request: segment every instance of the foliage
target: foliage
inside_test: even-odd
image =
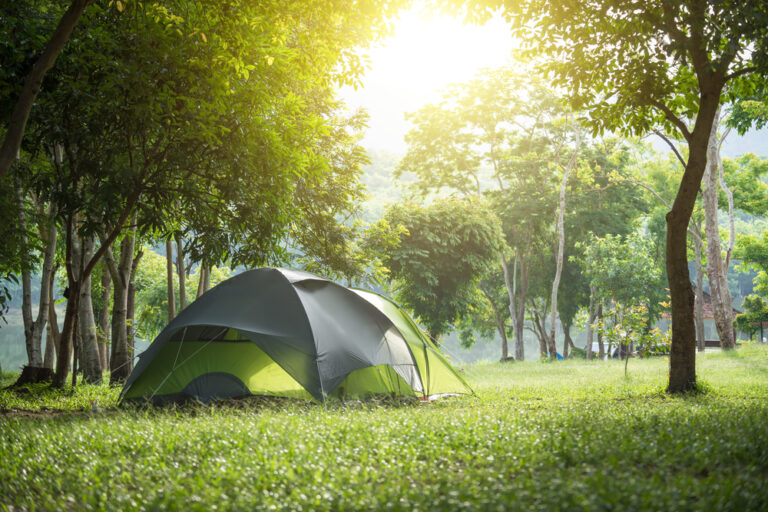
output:
[[[495,267],[487,268],[480,278],[476,286],[476,299],[468,308],[467,313],[460,317],[457,327],[460,344],[465,350],[472,347],[478,338],[489,342],[494,340],[498,332],[501,328],[509,340],[512,334],[512,329],[510,323],[509,299],[503,278]]]
[[[729,125],[736,128],[740,134],[743,134],[753,127],[759,129],[763,128],[768,122],[768,104],[764,96],[766,91],[763,91],[763,97],[744,98],[734,103],[728,121]]]
[[[734,326],[740,331],[748,333],[751,336],[760,330],[760,323],[764,322],[768,322],[768,305],[762,297],[753,294],[745,297],[742,306],[744,313],[736,315],[734,322]]]
[[[725,179],[733,193],[734,207],[740,211],[760,216],[764,215],[768,208],[768,184],[764,183],[764,178],[768,173],[768,159],[759,157],[752,153],[747,153],[735,159],[723,159],[723,170]],[[721,193],[718,201],[721,208],[727,209],[727,200],[724,193]]]
[[[593,325],[596,334],[603,336],[603,340],[611,347],[623,346],[626,351],[630,347],[642,357],[665,354],[669,353],[669,349],[671,338],[671,332],[667,331],[663,334],[656,328],[648,330],[648,308],[643,304],[627,306],[616,304],[612,315],[599,320]]]
[[[168,298],[166,258],[150,250],[146,250],[134,278],[136,288],[135,309],[135,331],[138,337],[151,341],[155,338],[168,322]],[[211,287],[232,276],[232,271],[227,267],[212,267],[210,277]],[[187,277],[187,288],[191,294],[187,296],[190,303],[194,300],[194,292],[198,287],[201,266],[197,266],[194,271]],[[175,287],[176,303],[179,304],[179,289]],[[178,276],[174,273],[175,282],[178,282]]]
[[[387,251],[384,262],[395,281],[394,287],[395,295],[400,304],[411,310],[434,338],[448,332],[456,320],[463,315],[476,300],[474,284],[486,267],[496,260],[499,249],[500,232],[496,218],[482,201],[474,200],[444,199],[423,207],[411,202],[393,206],[384,217],[391,226],[401,225],[407,230],[398,246]]]
[[[623,378],[621,362],[564,361],[557,365],[540,363],[478,364],[463,368],[477,395],[415,406],[350,403],[322,407],[286,402],[140,410],[114,410],[114,387],[79,386],[71,402],[57,403],[65,394],[50,395],[42,401],[0,390],[0,494],[3,505],[35,510],[86,509],[152,509],[227,510],[479,510],[761,510],[768,497],[763,469],[768,452],[766,347],[751,345],[730,353],[705,353],[697,361],[709,392],[672,399],[662,394],[667,363],[662,357],[639,360],[631,377]],[[42,405],[74,412],[21,413],[7,408],[39,409]],[[84,394],[95,392],[102,412],[91,411]],[[568,386],[553,386],[551,382],[567,382]]]
[[[471,17],[485,20],[498,8],[513,27],[514,34],[521,39],[523,54],[536,62],[554,81],[555,85],[568,91],[571,104],[575,110],[586,111],[595,132],[610,131],[642,135],[656,125],[663,125],[669,133],[678,128],[667,114],[667,110],[679,119],[692,119],[696,117],[702,89],[711,78],[706,73],[718,74],[724,81],[733,80],[723,98],[734,99],[758,93],[764,83],[756,71],[768,66],[768,45],[763,37],[768,23],[761,0],[692,2],[686,1],[637,4],[620,0],[572,2],[568,3],[531,0],[511,3],[499,0],[447,1],[443,3],[463,4]]]
[[[628,306],[643,304],[652,312],[660,299],[659,295],[662,290],[661,283],[661,271],[654,258],[652,240],[636,232],[625,236],[614,236],[609,234],[604,237],[593,236],[589,242],[583,245],[584,254],[583,259],[578,260],[588,278],[601,297]]]
[[[745,235],[738,237],[736,241],[735,256],[742,261],[743,266],[753,266],[758,268],[764,272],[768,272],[768,229],[759,236],[753,235]]]
[[[363,57],[351,49],[385,33],[388,25],[383,19],[397,8],[397,1],[370,6],[333,4],[317,10],[310,2],[259,3],[235,1],[222,8],[219,2],[199,1],[139,2],[96,4],[85,14],[70,43],[47,78],[30,121],[29,151],[40,153],[63,146],[64,164],[34,176],[35,188],[56,200],[60,217],[79,216],[83,232],[108,232],[136,207],[140,233],[165,236],[178,231],[191,234],[187,253],[196,261],[259,264],[283,260],[290,230],[303,222],[308,229],[293,232],[293,240],[309,231],[346,237],[340,216],[349,212],[360,198],[358,176],[363,157],[355,135],[365,121],[362,115],[345,118],[335,95],[336,86],[356,84],[363,70]],[[0,77],[0,89],[15,87],[27,64],[18,56],[34,54],[41,38],[14,36],[0,48],[4,64]],[[3,12],[12,23],[3,24],[3,31],[37,34],[51,3],[41,0],[26,8],[25,14]],[[323,254],[329,266],[334,264],[333,255]],[[298,242],[310,253],[305,239]]]

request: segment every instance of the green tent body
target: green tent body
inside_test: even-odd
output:
[[[362,398],[378,395],[431,397],[448,394],[472,393],[470,388],[408,316],[390,300],[370,292],[350,289],[307,273],[282,269],[265,268],[245,272],[219,284],[187,307],[165,328],[144,353],[123,387],[120,400],[162,403],[196,400],[200,402],[253,395],[291,397],[323,402],[330,398]]]

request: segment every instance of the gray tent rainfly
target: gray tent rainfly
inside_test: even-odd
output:
[[[143,354],[122,390],[121,399],[162,403],[193,399],[205,402],[216,399],[255,395],[285,396],[325,402],[329,397],[362,397],[379,394],[428,397],[437,394],[472,393],[469,387],[407,315],[389,300],[370,292],[350,289],[308,273],[282,269],[264,268],[244,272],[219,284],[186,308],[166,327]]]

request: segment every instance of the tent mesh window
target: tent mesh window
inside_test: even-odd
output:
[[[169,341],[172,342],[196,341],[217,342],[250,342],[251,340],[244,336],[237,330],[219,326],[209,326],[202,325],[198,326],[191,326],[183,328],[174,334]]]

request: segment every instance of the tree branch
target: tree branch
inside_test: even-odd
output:
[[[685,123],[670,109],[663,103],[655,99],[651,99],[650,104],[658,109],[664,113],[666,118],[676,126],[680,130],[686,141],[690,141],[691,133]]]
[[[757,67],[752,66],[750,67],[743,68],[739,70],[729,74],[724,77],[726,81],[733,79],[748,73],[753,72],[757,70]]]
[[[683,158],[676,147],[668,137],[658,130],[653,130],[653,133],[658,136],[667,143],[674,153],[684,168],[687,166],[687,162]]]
[[[83,12],[91,0],[73,0],[54,31],[40,56],[25,79],[20,95],[14,108],[0,152],[0,180],[6,175],[15,159],[23,138],[27,121],[36,97],[42,85],[43,79],[68,41],[73,30]]]

